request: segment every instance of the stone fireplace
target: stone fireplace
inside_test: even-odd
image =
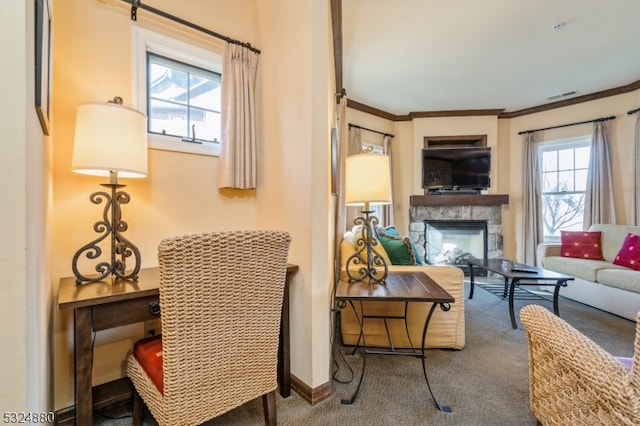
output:
[[[472,256],[477,257],[486,256],[487,259],[499,258],[503,257],[502,212],[502,204],[508,204],[508,195],[441,194],[437,195],[410,196],[410,218],[409,231],[411,239],[415,244],[420,256],[428,264],[465,264],[462,256],[473,251]],[[445,251],[442,253],[432,253],[433,249]],[[434,248],[441,243],[446,244],[446,247]],[[478,245],[482,245],[482,252],[478,252]],[[431,224],[436,225],[435,229],[429,229]],[[459,245],[456,252],[454,245]]]

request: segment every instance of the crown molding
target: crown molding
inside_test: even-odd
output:
[[[356,110],[363,112],[382,118],[393,121],[407,121],[411,119],[404,119],[405,116],[399,116],[358,102],[351,99],[347,99],[347,107]]]
[[[456,117],[471,116],[494,115],[501,119],[508,119],[568,106],[599,99],[618,95],[631,92],[640,89],[640,79],[629,84],[622,86],[572,98],[545,104],[533,107],[510,112],[507,112],[503,109],[480,109],[458,110],[428,111],[411,112],[405,115],[397,115],[364,104],[348,98],[347,106],[352,109],[367,113],[382,118],[392,121],[410,121],[416,118],[441,117]]]
[[[499,115],[498,118],[512,118],[531,114],[568,106],[604,98],[631,92],[640,89],[640,80],[638,80],[629,84],[622,86],[576,97],[524,109],[511,112],[507,112]]]

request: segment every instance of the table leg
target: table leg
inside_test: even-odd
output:
[[[506,277],[504,277],[504,284],[503,299],[507,297],[508,293],[509,283],[509,279]]]
[[[558,280],[554,290],[553,303],[554,313],[556,316],[560,316],[559,313],[559,304],[558,302],[560,287],[567,286],[567,280]]]
[[[403,316],[405,326],[405,330],[411,350],[415,351],[413,343],[411,339],[410,333],[409,331],[407,317],[408,319],[408,302],[405,302],[404,314],[404,318]],[[391,338],[389,335],[389,341],[391,344]]]
[[[450,407],[446,406],[441,406],[438,402],[430,386],[427,373],[426,364],[425,348],[426,344],[426,335],[429,323],[437,303],[433,303],[427,316],[424,323],[421,345],[422,357],[422,362],[423,372],[428,389],[435,404],[439,411],[449,413],[452,411]],[[447,312],[451,307],[447,304],[440,304],[441,308]]]
[[[75,380],[75,419],[77,425],[88,425],[93,423],[92,378],[93,352],[91,335],[92,327],[92,314],[91,307],[83,307],[74,309],[74,329],[75,347],[74,358]]]
[[[515,317],[514,306],[514,296],[515,288],[516,286],[519,281],[518,279],[512,279],[511,282],[508,293],[509,299],[509,308],[510,316],[512,327],[513,329],[517,329],[517,325]],[[507,280],[505,277],[505,281]]]
[[[469,299],[473,298],[475,284],[474,265],[470,263],[469,264],[470,284]]]
[[[291,393],[290,366],[290,320],[289,291],[290,279],[293,274],[288,271],[286,275],[281,316],[279,344],[278,357],[277,376],[280,395],[284,398],[289,397]]]

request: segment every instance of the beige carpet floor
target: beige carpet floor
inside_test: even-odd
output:
[[[451,407],[452,413],[439,412],[432,401],[427,388],[419,359],[410,357],[368,356],[366,373],[360,393],[353,405],[341,405],[340,399],[349,395],[355,384],[334,384],[334,391],[329,399],[312,406],[294,393],[287,399],[277,398],[278,423],[282,425],[529,425],[537,424],[529,409],[526,341],[522,329],[511,329],[507,301],[477,287],[473,299],[465,301],[466,345],[462,351],[440,350],[429,350],[427,356],[427,368],[432,389],[440,403]],[[561,297],[560,304],[560,315],[608,351],[619,356],[632,356],[635,323]],[[262,403],[257,399],[207,423],[211,425],[263,425]],[[94,415],[94,424],[109,426],[131,425],[129,407],[117,407]],[[345,357],[357,369],[361,360],[361,354]],[[538,303],[552,310],[552,304],[546,301],[532,302],[516,302],[518,310],[525,303]],[[149,413],[145,417],[145,425],[156,425]],[[339,371],[340,377],[348,377],[348,371],[343,368]]]

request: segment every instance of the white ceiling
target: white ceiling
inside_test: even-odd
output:
[[[509,112],[537,106],[551,102],[548,97],[574,91],[579,96],[626,85],[640,80],[640,0],[343,0],[343,84],[349,99],[398,115],[412,112],[475,109],[504,109]],[[558,30],[553,26],[563,23],[564,27]]]

